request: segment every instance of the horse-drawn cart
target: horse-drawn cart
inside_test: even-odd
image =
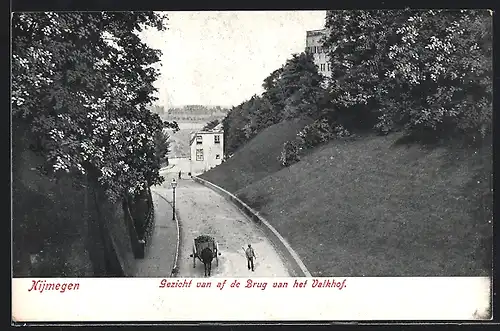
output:
[[[205,273],[210,275],[211,271],[211,262],[215,257],[217,266],[219,261],[218,256],[221,255],[219,249],[218,244],[213,237],[205,235],[201,235],[194,239],[193,246],[193,250],[191,255],[189,256],[193,258],[193,268],[197,267],[196,266],[196,259],[199,259],[205,266]]]

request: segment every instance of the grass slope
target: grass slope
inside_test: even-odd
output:
[[[265,129],[243,146],[235,152],[232,158],[213,169],[204,173],[200,177],[216,184],[231,192],[234,192],[274,172],[278,171],[282,168],[277,159],[285,142],[294,138],[299,131],[310,121],[307,120],[292,120],[273,125]]]
[[[396,135],[384,137],[366,137],[353,141],[336,141],[318,149],[293,166],[278,171],[267,169],[265,161],[260,169],[257,160],[265,155],[265,159],[276,158],[279,142],[274,143],[270,137],[280,135],[280,127],[275,126],[254,139],[222,167],[215,168],[205,178],[235,193],[267,218],[295,249],[314,276],[344,275],[349,276],[470,276],[488,275],[491,270],[492,229],[491,220],[491,191],[492,151],[488,146],[475,151],[441,148],[429,150],[416,146],[395,146]],[[237,179],[241,167],[245,179]]]

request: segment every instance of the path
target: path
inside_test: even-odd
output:
[[[155,211],[155,227],[150,245],[146,251],[144,259],[137,259],[136,270],[135,277],[170,277],[174,263],[177,246],[177,227],[175,221],[172,220],[172,209],[171,205],[157,194],[155,188],[151,188]]]
[[[219,242],[219,249],[222,254],[219,258],[219,267],[214,261],[212,265],[212,277],[289,277],[289,274],[281,258],[263,232],[255,224],[239,211],[237,207],[216,192],[190,179],[180,179],[176,191],[176,205],[180,218],[181,234],[180,251],[178,264],[179,270],[179,277],[204,277],[203,265],[200,260],[196,260],[196,268],[193,268],[193,259],[189,256],[192,251],[193,239],[199,235],[204,234],[213,236]],[[247,269],[246,260],[242,246],[246,247],[250,242],[254,248],[257,256],[256,263],[256,268],[254,272]],[[172,202],[172,190],[169,185],[171,180],[169,177],[162,186],[154,189],[169,201]]]

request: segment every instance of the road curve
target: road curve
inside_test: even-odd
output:
[[[180,179],[176,191],[176,206],[179,216],[181,229],[180,248],[178,262],[178,277],[204,277],[203,264],[198,259],[193,269],[193,259],[189,256],[192,251],[193,239],[202,234],[213,236],[218,243],[221,254],[218,265],[214,259],[212,266],[212,277],[289,277],[290,275],[278,253],[259,227],[240,212],[238,208],[222,196],[210,189],[189,179]],[[246,260],[243,249],[250,242],[254,248],[257,256],[255,272],[247,269]],[[172,199],[172,190],[169,185],[171,180],[169,177],[161,186],[155,187],[155,191],[171,203]]]

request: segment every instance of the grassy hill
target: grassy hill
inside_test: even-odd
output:
[[[203,174],[201,177],[223,187],[230,192],[234,192],[282,168],[277,159],[284,143],[288,140],[293,139],[296,135],[308,121],[303,120],[299,121],[294,120],[277,124],[267,128],[262,131],[247,144],[243,146],[234,153],[233,157],[216,168]]]
[[[491,271],[492,227],[491,223],[492,193],[491,187],[492,151],[488,145],[476,150],[443,147],[431,149],[415,146],[395,145],[398,135],[365,137],[352,141],[334,141],[314,151],[298,163],[288,168],[281,168],[276,160],[283,141],[290,138],[299,126],[293,127],[286,122],[268,128],[252,140],[225,163],[200,176],[234,193],[263,214],[292,245],[314,276],[340,275],[353,276],[470,276],[486,275]]]

